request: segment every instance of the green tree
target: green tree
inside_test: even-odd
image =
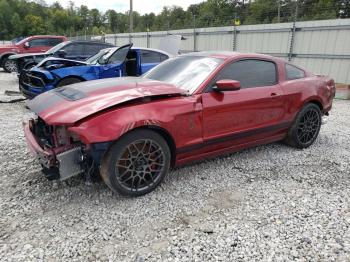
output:
[[[45,24],[42,18],[38,16],[32,15],[28,15],[24,17],[25,31],[27,34],[28,35],[34,35],[41,34],[45,34],[46,32]]]
[[[22,35],[23,31],[23,26],[20,18],[18,14],[19,13],[14,13],[12,16],[11,20],[12,34],[13,37]]]
[[[95,8],[91,9],[84,5],[76,7],[73,1],[69,2],[68,7],[64,7],[57,1],[48,6],[44,0],[0,0],[0,39],[10,39],[21,35],[26,36],[34,34],[64,34],[68,35],[83,34],[98,34],[102,32],[110,33],[129,32],[129,17],[128,12],[123,13],[116,10],[109,10],[104,13]],[[196,27],[222,26],[233,25],[233,18],[239,18],[242,24],[274,23],[278,21],[278,8],[280,4],[280,22],[293,21],[296,7],[296,0],[204,0],[200,3],[191,5],[187,10],[177,6],[164,7],[162,11],[157,15],[153,13],[141,15],[137,12],[133,12],[134,20],[134,31],[159,30],[168,30],[186,28],[192,28],[195,22]],[[298,20],[312,20],[350,17],[350,0],[298,0]]]

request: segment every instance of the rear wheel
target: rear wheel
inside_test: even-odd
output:
[[[5,71],[9,73],[16,72],[17,72],[18,68],[17,70],[17,63],[15,61],[8,58],[5,58],[4,62],[3,63],[3,67]]]
[[[60,87],[73,84],[77,83],[82,82],[82,80],[77,78],[69,77],[71,78],[66,78],[61,80],[58,84],[57,87]]]
[[[286,140],[287,144],[291,145],[291,146],[299,148],[306,148],[312,145],[316,139],[319,133],[321,127],[322,115],[320,108],[316,104],[310,103],[304,106],[298,114],[295,121],[293,125],[290,129],[287,136]]]
[[[146,129],[132,131],[125,135],[114,144],[109,150],[103,159],[101,167],[101,175],[104,181],[113,191],[126,196],[136,197],[146,194],[154,190],[162,181],[168,172],[170,165],[170,160],[171,156],[169,147],[163,137],[152,131]]]

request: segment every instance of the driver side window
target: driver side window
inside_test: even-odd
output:
[[[30,47],[36,47],[45,46],[49,46],[49,42],[48,39],[44,38],[36,38],[38,39],[34,39],[30,41],[29,42]]]
[[[240,81],[241,88],[247,88],[265,86],[271,86],[277,84],[277,74],[276,65],[272,62],[264,60],[252,59],[247,59],[238,61],[226,66],[217,76],[214,81],[213,86],[218,80],[228,79]]]

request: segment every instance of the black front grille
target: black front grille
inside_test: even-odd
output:
[[[54,131],[53,127],[48,125],[40,118],[39,118],[33,123],[32,128],[32,130],[31,130],[37,139],[37,140],[41,147],[46,147],[50,148],[54,147],[54,142],[53,135]]]
[[[45,82],[43,78],[39,75],[36,74],[32,72],[30,72],[23,70],[23,73],[21,73],[20,80],[23,83],[30,86],[42,88],[45,87]]]

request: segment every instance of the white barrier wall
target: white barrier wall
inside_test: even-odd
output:
[[[128,34],[128,33],[112,35],[106,35],[106,41],[120,46],[128,43],[132,41],[134,46],[158,48],[160,39],[168,34],[182,34],[187,39],[182,41],[182,52],[213,50],[217,50],[264,53],[291,59],[292,62],[305,68],[312,72],[331,76],[339,83],[346,83],[350,84],[350,19],[338,19],[334,20],[328,20],[297,22],[294,29],[294,23],[267,24],[259,25],[249,25],[222,27],[189,29],[153,32],[147,32]]]
[[[11,41],[4,41],[0,40],[0,46],[7,45],[11,45],[12,44]]]

